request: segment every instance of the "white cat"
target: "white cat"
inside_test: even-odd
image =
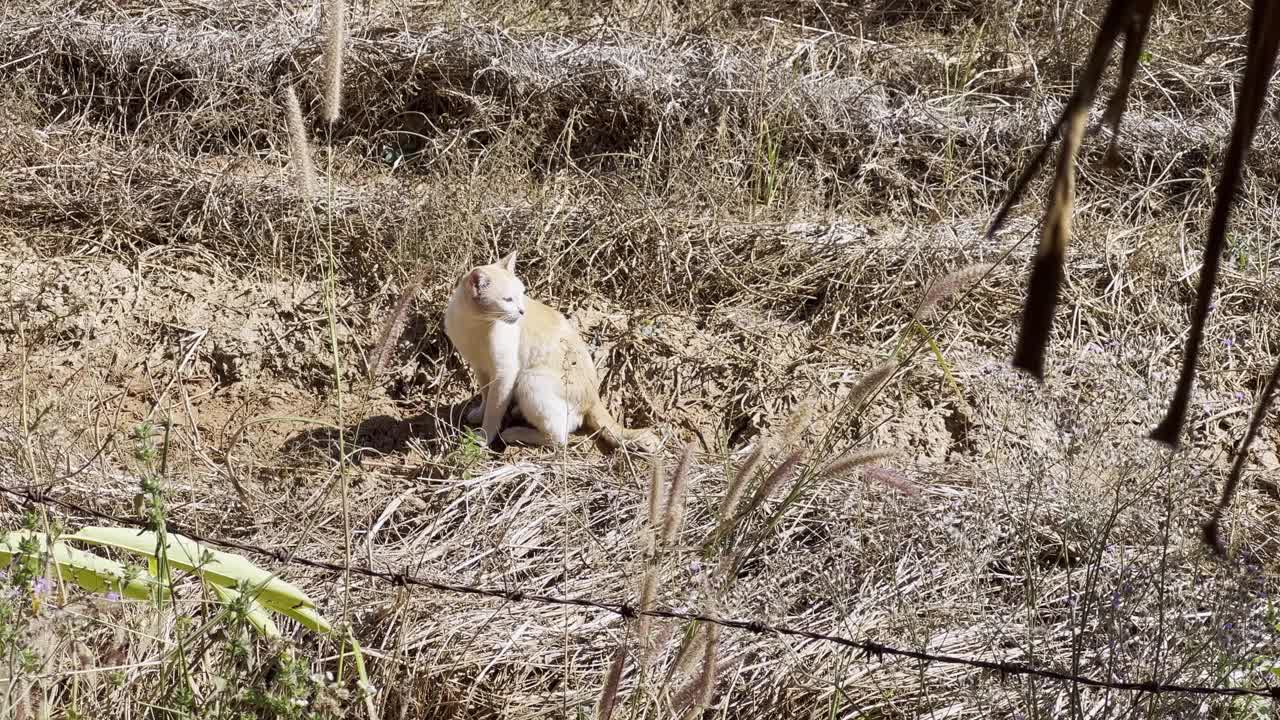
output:
[[[445,313],[445,333],[472,370],[480,386],[480,403],[467,412],[467,423],[480,425],[485,444],[492,442],[512,400],[529,427],[511,426],[500,434],[507,443],[566,445],[570,433],[583,429],[596,433],[599,440],[611,448],[625,447],[648,451],[657,450],[657,439],[651,431],[623,428],[611,415],[598,394],[599,379],[587,346],[564,316],[543,303],[525,297],[524,284],[514,275],[515,252],[497,262],[474,268],[457,283]]]

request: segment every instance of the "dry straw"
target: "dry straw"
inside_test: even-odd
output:
[[[314,197],[317,185],[314,167],[312,161],[310,147],[306,133],[299,99],[292,86],[286,86],[284,93],[286,106],[286,123],[289,137],[290,157],[293,178],[300,197],[308,200]]]

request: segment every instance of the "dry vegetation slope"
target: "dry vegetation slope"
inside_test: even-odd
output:
[[[352,11],[344,115],[330,134],[320,122],[318,12],[305,4],[238,2],[55,12],[36,3],[0,10],[0,295],[0,381],[5,455],[35,457],[37,477],[100,507],[126,514],[136,488],[127,433],[143,420],[174,422],[168,482],[178,522],[315,557],[341,558],[343,523],[328,433],[288,418],[313,418],[360,430],[350,505],[357,560],[458,582],[609,599],[635,597],[647,466],[633,458],[511,450],[499,459],[468,456],[450,409],[471,387],[440,329],[440,311],[453,280],[470,265],[517,247],[531,292],[573,314],[598,352],[608,397],[622,418],[699,444],[683,543],[664,563],[659,602],[922,649],[1077,669],[1096,676],[1210,684],[1262,680],[1238,669],[1280,654],[1266,593],[1276,589],[1277,425],[1269,424],[1231,526],[1235,562],[1215,565],[1199,550],[1196,528],[1277,343],[1279,131],[1273,119],[1261,127],[1211,328],[1188,448],[1172,457],[1141,439],[1170,394],[1220,151],[1231,118],[1232,63],[1243,47],[1241,15],[1186,2],[1159,15],[1126,127],[1121,168],[1102,169],[1100,141],[1087,146],[1068,287],[1043,389],[1006,369],[1036,205],[991,246],[979,238],[994,205],[1057,109],[1096,7],[1026,3],[888,4],[851,8],[743,2],[707,9],[638,6],[361,7]],[[623,626],[613,617],[556,608],[492,603],[355,582],[349,601],[390,715],[566,717],[592,704]],[[1145,699],[1000,678],[951,667],[861,661],[826,646],[723,632],[714,705],[732,717],[777,712],[896,717],[1058,716],[1067,706],[1092,717],[1194,713],[1196,698]],[[914,500],[854,475],[813,484],[750,555],[729,591],[708,592],[697,550],[725,492],[726,463],[777,430],[795,403],[816,396],[820,413],[799,444],[831,454],[857,445],[899,448],[895,467],[923,492]],[[891,356],[928,281],[973,262],[1002,262],[981,288],[925,324],[940,350],[921,352],[864,413],[831,413],[864,371]],[[326,188],[318,234],[290,183],[280,87],[299,88]],[[362,367],[396,294],[419,266],[428,280],[386,374],[370,383]],[[348,605],[340,578],[289,571],[337,619]],[[623,678],[623,696],[653,702],[666,670]],[[115,707],[147,699],[155,678],[139,669]],[[0,466],[6,482],[28,482],[29,463]],[[131,661],[149,660],[150,644],[124,642]],[[330,275],[337,327],[327,321]],[[671,662],[674,640],[653,662]],[[339,419],[334,376],[344,385]]]

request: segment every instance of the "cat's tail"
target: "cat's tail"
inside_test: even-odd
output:
[[[644,452],[656,452],[659,448],[659,439],[650,429],[629,429],[622,426],[610,413],[602,401],[597,398],[585,412],[583,418],[583,425],[586,430],[595,434],[599,442],[611,449],[625,448],[629,450]]]

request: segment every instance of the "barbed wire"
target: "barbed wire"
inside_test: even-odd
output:
[[[797,638],[827,643],[858,651],[864,659],[883,660],[887,657],[914,659],[922,662],[961,666],[995,672],[1002,677],[1029,676],[1075,684],[1089,688],[1164,694],[1175,693],[1227,697],[1257,697],[1280,701],[1280,686],[1199,686],[1155,681],[1112,681],[1014,662],[979,659],[915,650],[753,620],[715,617],[698,613],[665,608],[641,609],[626,603],[615,603],[584,598],[548,595],[501,588],[485,588],[441,582],[416,575],[298,557],[292,553],[239,541],[203,535],[167,520],[165,530],[206,544],[268,557],[280,563],[338,573],[348,572],[403,587],[416,586],[443,592],[491,598],[519,603],[523,602],[594,609],[632,620],[641,616],[701,622],[760,635]],[[139,529],[151,529],[148,523],[138,519],[113,515],[52,495],[40,487],[17,488],[0,485],[0,492],[32,505],[54,506],[69,512]]]

